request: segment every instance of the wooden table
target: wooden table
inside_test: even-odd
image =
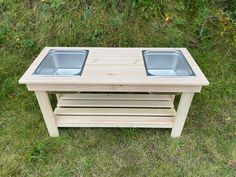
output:
[[[29,91],[34,91],[40,107],[50,136],[59,136],[58,127],[125,127],[160,128],[172,128],[171,137],[180,137],[194,93],[201,91],[202,86],[209,84],[206,78],[186,48],[110,48],[68,47],[45,47],[21,78],[19,82],[22,84],[26,84]],[[76,76],[68,77],[49,76],[49,77],[32,75],[33,73],[49,51],[52,49],[74,50],[76,49],[89,50],[89,54],[81,77]],[[182,77],[147,77],[144,65],[142,53],[143,50],[159,51],[180,50],[184,55],[196,76]],[[58,103],[54,111],[53,110],[48,96],[48,92],[57,94]],[[182,94],[179,102],[177,111],[175,110],[173,102],[176,94]]]

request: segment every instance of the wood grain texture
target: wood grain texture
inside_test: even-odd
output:
[[[101,115],[99,116],[108,115],[112,115],[116,116],[121,115],[125,116],[129,115],[138,116],[175,116],[176,114],[175,110],[174,108],[168,109],[160,109],[136,108],[59,108],[57,107],[54,112],[55,115],[72,115],[70,116],[77,115]]]
[[[46,124],[46,126],[50,136],[56,137],[59,136],[59,132],[56,124],[55,121],[54,115],[52,110],[50,102],[48,96],[47,92],[35,92],[40,108],[43,115],[44,120]]]
[[[151,94],[100,94],[96,93],[96,94],[92,93],[88,94],[81,93],[79,94],[61,94],[60,98],[58,100],[57,106],[60,107],[142,107],[163,108],[170,108],[174,107],[172,99],[173,95]]]
[[[92,85],[85,85],[81,84],[77,85],[73,84],[59,84],[61,85],[53,84],[29,84],[31,85],[27,85],[28,90],[33,91],[50,91],[65,92],[80,91],[101,92],[144,92],[163,93],[190,92],[200,92],[202,87],[203,86],[184,86],[174,85],[176,86],[170,85],[157,85],[159,86],[151,85],[101,85],[96,85],[98,84]]]
[[[160,117],[140,116],[56,116],[56,122],[58,127],[129,127],[150,128],[172,128],[173,126],[174,121],[174,117]]]
[[[188,112],[191,104],[194,93],[182,93],[179,103],[176,116],[175,122],[171,132],[171,137],[175,138],[180,137],[181,134],[183,129]]]
[[[134,101],[132,100],[94,100],[59,100],[57,106],[60,107],[142,107],[165,108],[172,107],[174,106],[172,101],[160,101],[140,100],[142,101],[136,100]]]
[[[77,93],[73,94],[69,93],[69,94],[64,93],[66,94],[61,94],[60,99],[63,100],[69,99],[69,100],[73,99],[86,100],[172,100],[174,95],[172,94],[134,94],[127,94],[113,93],[115,94],[109,93],[89,93],[90,94],[84,93]]]
[[[23,84],[58,84],[89,85],[141,85],[154,86],[162,85],[187,86],[197,86],[208,85],[208,82],[204,75],[188,51],[184,48],[100,48],[78,47],[45,47],[25,73],[21,78],[19,82]],[[50,49],[73,50],[89,50],[89,54],[81,78],[80,76],[64,77],[48,77],[32,75],[37,67],[41,62]],[[161,77],[147,77],[143,61],[142,52],[144,50],[157,51],[180,50],[183,54],[187,60],[196,75],[197,76],[181,77],[174,78],[172,77],[165,78]]]

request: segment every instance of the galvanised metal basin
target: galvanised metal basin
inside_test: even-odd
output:
[[[80,76],[82,73],[88,54],[88,50],[67,50],[69,51],[63,50],[56,50],[52,49],[48,53],[39,65],[33,74],[33,75],[52,76],[72,76],[76,75]]]
[[[181,51],[177,50],[169,51],[152,51],[144,50],[143,53],[144,62],[146,70],[148,76],[152,76],[169,77],[188,76],[193,76],[195,75],[193,71],[184,56]]]

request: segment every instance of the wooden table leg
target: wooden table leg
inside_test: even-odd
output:
[[[189,110],[189,108],[191,104],[194,93],[192,92],[185,92],[187,93],[182,93],[179,103],[176,116],[175,122],[171,132],[171,137],[176,138],[176,137],[180,137],[182,130],[184,126],[185,121]]]
[[[46,126],[50,136],[55,137],[59,136],[59,133],[58,128],[55,121],[54,115],[52,109],[51,104],[48,97],[48,93],[44,91],[35,91],[36,96],[42,113],[43,115],[44,120],[46,124]]]
[[[61,95],[62,94],[57,93],[56,95],[57,101],[58,101]]]

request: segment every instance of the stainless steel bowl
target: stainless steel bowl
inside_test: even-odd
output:
[[[144,50],[143,53],[144,62],[146,70],[148,76],[152,76],[169,77],[188,76],[193,76],[195,75],[193,71],[184,56],[181,51],[176,50],[172,51],[150,51]]]
[[[33,74],[35,75],[50,76],[66,76],[81,75],[88,55],[88,51],[86,50],[67,50],[69,51],[63,50],[50,50],[48,53],[37,68]]]

